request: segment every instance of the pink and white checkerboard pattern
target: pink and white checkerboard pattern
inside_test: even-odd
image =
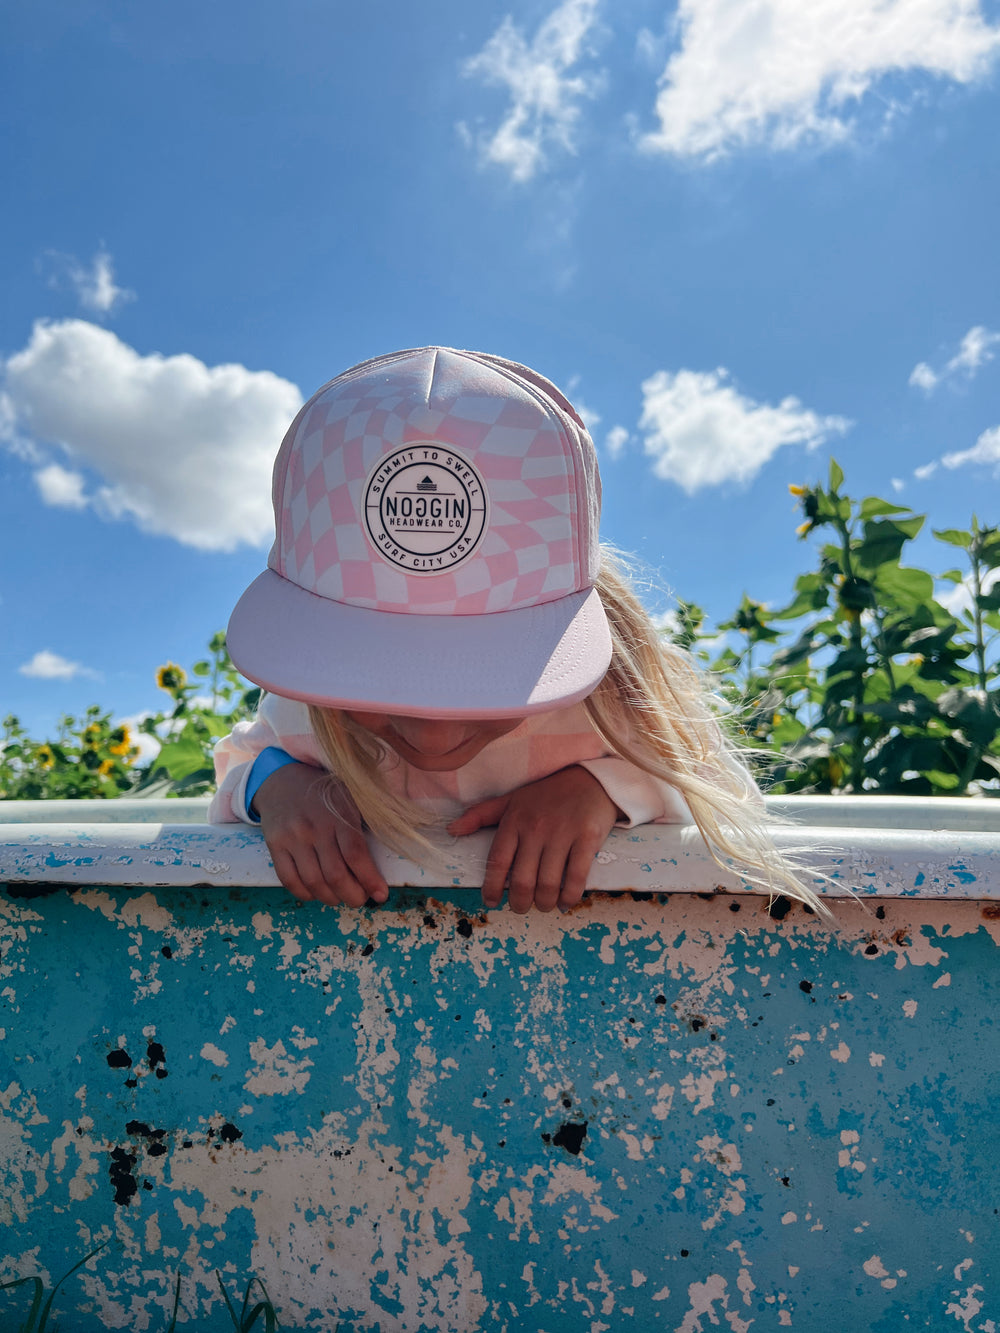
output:
[[[591,586],[597,573],[599,490],[593,447],[581,422],[553,387],[524,369],[485,355],[429,347],[372,361],[329,383],[306,404],[289,431],[274,467],[276,538],[267,563],[282,577],[324,598],[362,608],[427,615],[472,615],[513,610],[552,601]],[[432,576],[408,574],[379,553],[364,533],[365,482],[381,458],[408,444],[431,440],[469,460],[486,483],[490,504],[489,526],[476,552],[455,567]]]

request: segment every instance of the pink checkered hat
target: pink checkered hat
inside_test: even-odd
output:
[[[285,436],[272,473],[276,536],[265,570],[242,596],[230,620],[227,643],[234,662],[247,677],[275,693],[321,705],[429,717],[510,717],[574,703],[590,694],[606,672],[612,654],[609,627],[596,589],[600,484],[593,444],[577,413],[553,384],[523,366],[486,354],[431,347],[399,352],[360,364],[329,382],[304,405]]]

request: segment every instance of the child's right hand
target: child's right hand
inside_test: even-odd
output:
[[[293,763],[282,766],[267,777],[255,793],[252,805],[261,818],[261,827],[279,879],[292,894],[303,901],[315,900],[330,905],[362,906],[370,898],[382,904],[388,898],[388,886],[372,859],[357,808],[345,790],[333,787],[333,811],[322,794],[332,789],[319,769],[306,764]]]

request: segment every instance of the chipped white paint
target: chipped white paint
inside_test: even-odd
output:
[[[7,802],[0,805],[0,881],[116,885],[264,885],[277,883],[259,830],[242,825],[204,826],[194,819],[204,817],[205,802]],[[909,802],[885,798],[799,798],[770,802],[775,811],[812,825],[778,828],[775,840],[817,870],[816,889],[829,896],[1000,897],[1000,802],[986,800]],[[646,826],[637,830],[615,830],[593,867],[589,882],[594,889],[693,892],[747,890],[743,879],[713,862],[694,827]],[[374,857],[390,883],[432,889],[442,877],[452,886],[478,886],[491,835],[486,832],[441,844],[445,871],[430,872],[373,844]]]

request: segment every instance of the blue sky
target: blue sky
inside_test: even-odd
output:
[[[789,483],[823,479],[831,452],[843,464],[850,492],[895,497],[945,527],[995,521],[1000,445],[1000,287],[996,265],[1000,188],[1000,4],[993,0],[536,0],[345,3],[317,0],[126,4],[123,0],[10,0],[0,17],[3,293],[0,333],[0,714],[13,711],[38,735],[93,701],[124,717],[159,704],[153,672],[167,658],[190,665],[267,557],[270,461],[299,400],[352,362],[425,342],[481,348],[532,364],[562,385],[589,415],[605,481],[604,537],[644,558],[667,587],[725,619],[744,593],[780,605],[811,557],[797,541]],[[944,569],[949,553],[928,544],[916,554]]]

